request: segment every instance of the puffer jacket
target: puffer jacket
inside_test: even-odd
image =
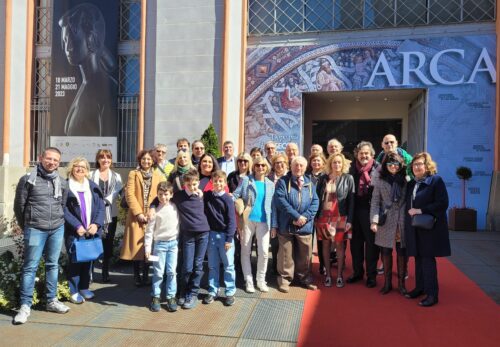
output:
[[[318,210],[319,203],[315,185],[311,181],[307,175],[304,176],[304,182],[300,194],[295,180],[289,172],[287,175],[280,178],[276,185],[274,197],[274,202],[276,209],[272,215],[272,228],[276,228],[280,234],[285,234],[290,233],[303,235],[312,234],[313,228],[313,222]],[[296,221],[301,215],[307,219],[307,223],[300,228],[293,225],[293,221]]]
[[[33,228],[41,230],[54,230],[64,224],[64,207],[66,203],[68,188],[66,180],[60,177],[61,187],[61,197],[54,199],[54,187],[51,181],[42,177],[38,174],[34,186],[27,182],[31,174],[27,174],[20,179],[17,186],[14,204],[14,212],[19,225],[22,229],[29,228]]]

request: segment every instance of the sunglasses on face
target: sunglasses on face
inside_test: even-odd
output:
[[[204,147],[195,147],[194,150],[204,150]]]
[[[156,150],[157,153],[166,154],[166,151],[158,150]]]
[[[385,164],[388,166],[398,166],[402,165],[398,162],[389,162]]]
[[[254,167],[260,167],[260,168],[264,167],[265,169],[266,165],[267,164],[255,164]]]
[[[236,161],[239,163],[246,163],[247,165],[248,161],[249,160],[242,160],[240,159]]]

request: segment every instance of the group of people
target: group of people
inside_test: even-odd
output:
[[[241,272],[246,292],[268,292],[267,276],[269,249],[272,253],[272,270],[277,278],[277,290],[287,294],[293,281],[310,290],[315,290],[311,264],[313,243],[316,238],[323,285],[340,287],[365,279],[367,288],[376,287],[377,261],[382,258],[385,278],[381,293],[386,294],[392,290],[392,252],[396,249],[399,292],[409,298],[425,296],[418,304],[431,307],[438,302],[438,283],[435,257],[451,255],[446,214],[448,203],[446,188],[430,155],[424,152],[412,156],[399,147],[395,136],[388,134],[382,141],[383,151],[377,156],[371,143],[363,140],[355,147],[353,163],[344,156],[342,143],[335,139],[329,140],[326,154],[320,145],[314,144],[308,159],[300,155],[297,143],[288,143],[284,153],[277,152],[275,143],[270,141],[260,148],[234,155],[234,145],[230,140],[223,143],[224,156],[217,158],[205,152],[204,143],[198,140],[191,144],[184,138],[177,140],[177,157],[166,159],[167,147],[161,143],[149,150],[141,150],[137,156],[137,167],[130,172],[125,186],[118,172],[113,171],[111,151],[97,151],[94,172],[84,157],[76,157],[67,165],[68,180],[61,178],[57,171],[62,153],[51,146],[44,151],[37,166],[19,181],[14,205],[15,215],[24,232],[25,255],[22,273],[20,309],[13,321],[18,324],[26,322],[30,314],[36,268],[44,251],[46,256],[47,286],[47,310],[64,314],[70,309],[56,298],[58,260],[63,242],[70,253],[75,239],[102,237],[103,243],[102,282],[110,282],[109,265],[117,222],[118,200],[122,196],[121,206],[128,208],[120,258],[133,262],[135,286],[152,285],[150,311],[159,312],[162,290],[166,298],[166,309],[172,313],[179,308],[190,309],[197,305],[204,260],[208,256],[208,294],[202,299],[205,305],[220,299],[226,307],[234,305],[236,288],[236,273]],[[73,303],[80,304],[95,297],[90,287],[93,262],[76,262],[70,254],[67,274]],[[416,288],[411,291],[406,290],[408,256],[415,257]],[[344,281],[345,253],[348,240],[352,256],[352,275]],[[257,266],[255,278],[250,265],[253,242],[257,243]],[[418,215],[432,216],[431,226],[422,227],[414,222]],[[221,264],[225,290],[224,296],[219,296]],[[332,280],[332,265],[337,262],[336,279]],[[149,279],[149,265],[153,263],[153,277]]]

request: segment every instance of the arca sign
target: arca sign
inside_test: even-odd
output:
[[[483,48],[467,81],[463,75],[459,78],[455,80],[447,80],[441,75],[438,69],[438,65],[441,58],[446,55],[454,56],[458,56],[465,59],[465,51],[461,49],[449,49],[440,51],[433,56],[429,64],[429,69],[430,79],[423,73],[422,69],[426,62],[426,56],[421,52],[412,51],[408,52],[400,52],[403,56],[403,69],[402,80],[400,84],[397,83],[392,72],[384,52],[381,53],[368,82],[364,87],[374,87],[373,83],[376,77],[386,77],[390,87],[403,86],[411,86],[410,75],[413,74],[425,85],[434,85],[438,84],[447,85],[472,84],[476,83],[476,75],[480,72],[488,72],[492,83],[496,83],[496,72],[495,67],[488,53],[486,48]],[[410,61],[416,59],[416,66],[410,66]]]

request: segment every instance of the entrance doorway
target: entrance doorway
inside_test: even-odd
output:
[[[322,145],[325,151],[329,140],[336,137],[344,146],[344,152],[347,156],[352,157],[353,150],[360,141],[370,141],[373,145],[376,152],[382,150],[381,144],[384,134],[394,134],[398,140],[400,147],[405,148],[410,154],[425,150],[426,93],[425,89],[402,89],[400,90],[385,90],[357,92],[325,92],[307,93],[303,95],[304,113],[304,153],[307,158],[310,146],[315,143]]]

